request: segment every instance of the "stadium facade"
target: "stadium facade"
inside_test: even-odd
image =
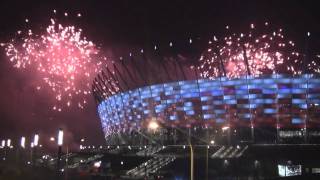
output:
[[[102,96],[101,93],[94,92],[98,105],[98,112],[107,143],[111,145],[122,144],[147,144],[158,143],[166,145],[171,144],[185,144],[191,140],[193,144],[209,144],[213,142],[220,144],[233,143],[309,143],[318,141],[320,134],[320,76],[311,74],[294,75],[274,74],[257,76],[246,76],[231,79],[224,77],[213,79],[205,79],[183,80],[165,83],[161,83],[139,87],[125,91],[119,91],[108,96]],[[149,129],[150,122],[155,122],[160,126],[155,129]],[[99,79],[101,85],[108,80]]]

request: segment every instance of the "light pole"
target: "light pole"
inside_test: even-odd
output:
[[[37,157],[37,147],[39,144],[39,135],[37,132],[34,136],[33,144],[33,148],[32,151],[33,149],[32,164],[35,165],[35,161]]]
[[[7,155],[8,152],[8,159],[9,157],[9,153],[11,146],[11,139],[7,139],[7,147],[5,151],[6,156],[5,154],[6,157]],[[8,150],[8,151],[7,152],[7,150]],[[6,158],[5,157],[5,159],[6,159]]]
[[[209,176],[209,150],[210,146],[208,145],[206,149],[206,180],[208,180]],[[210,143],[212,145],[214,145],[215,141],[213,140],[211,140]]]
[[[19,146],[16,150],[16,160],[18,163],[19,165],[21,161],[22,163],[23,155],[23,149],[25,149],[25,147],[26,139],[23,135],[20,140],[20,149]]]
[[[6,144],[6,141],[4,140],[3,139],[1,143],[1,147],[3,150],[3,154],[4,152],[2,159],[3,160],[5,160],[6,152],[6,148],[5,150],[6,146],[5,148]]]
[[[57,165],[57,170],[59,173],[60,168],[61,156],[62,152],[63,138],[63,134],[64,134],[62,129],[60,128],[58,132],[58,142],[57,140],[58,150]]]
[[[190,147],[190,180],[193,180],[194,178],[194,155],[193,148],[191,140],[191,133],[189,128],[188,138],[187,138],[189,149]],[[160,121],[151,120],[148,125],[148,128],[154,131],[155,131],[160,127],[159,122]],[[174,128],[182,132],[183,133],[184,133],[183,131],[177,128]]]
[[[193,180],[194,176],[194,157],[193,146],[192,146],[190,133],[189,132],[188,143],[188,144],[190,148],[190,180]]]
[[[81,152],[84,146],[85,138],[81,138],[80,141],[80,150]]]
[[[148,123],[147,128],[148,130],[153,132],[154,134],[157,131],[160,126],[159,125],[157,121],[156,122],[156,118],[152,118],[150,122]],[[146,155],[147,151],[147,143],[145,143],[144,150],[144,156],[146,160],[147,153]],[[148,179],[147,166],[146,162],[145,165],[145,179]]]
[[[2,146],[4,149],[4,155],[3,160],[6,160],[7,154],[7,149],[10,148],[11,144],[11,139],[7,139],[7,142],[6,140],[2,140]]]
[[[31,142],[30,145],[31,149],[30,150],[30,161],[34,160],[33,159],[33,154],[34,142]]]

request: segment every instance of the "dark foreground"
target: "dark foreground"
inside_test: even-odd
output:
[[[7,150],[0,163],[0,180],[57,180],[61,179],[76,180],[146,179],[152,179],[183,180],[190,179],[190,147],[186,146],[169,146],[167,147],[115,147],[91,149],[82,152],[72,153],[62,157],[59,168],[57,168],[57,159],[52,156],[45,156],[39,153],[35,158],[17,151],[11,150]],[[200,180],[212,179],[223,180],[284,179],[320,179],[320,145],[252,145],[239,147],[235,146],[201,146],[193,147],[194,153],[194,180]]]

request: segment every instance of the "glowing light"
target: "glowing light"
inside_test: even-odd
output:
[[[21,137],[21,139],[20,144],[22,148],[25,148],[25,144],[26,140],[25,137]]]
[[[72,25],[66,26],[58,23],[55,19],[51,19],[49,24],[44,32],[39,33],[35,33],[30,28],[26,31],[18,31],[16,38],[7,43],[0,44],[5,48],[6,55],[14,67],[20,69],[25,69],[25,72],[33,72],[36,79],[35,88],[38,90],[48,90],[54,96],[55,104],[51,110],[62,111],[64,106],[71,106],[73,103],[82,109],[86,103],[87,96],[90,95],[91,86],[90,85],[96,73],[100,71],[101,61],[100,63],[99,49],[94,43],[83,36],[82,29],[79,29]],[[65,13],[66,17],[69,14]]]
[[[94,163],[94,167],[96,168],[99,168],[101,165],[101,161],[98,161]]]
[[[62,146],[63,144],[63,134],[64,134],[62,129],[59,129],[58,136],[58,146]]]
[[[149,121],[148,128],[148,129],[153,130],[157,130],[159,128],[159,124],[157,122],[153,121],[151,121],[150,123]]]
[[[34,145],[34,146],[38,146],[39,140],[39,135],[37,134],[35,134],[34,139],[34,143],[33,141]]]
[[[5,147],[6,143],[6,141],[4,140],[2,140],[1,145],[1,147]]]
[[[55,138],[54,137],[50,137],[50,141],[55,141]]]
[[[224,132],[226,130],[229,129],[229,126],[225,126],[221,128]]]
[[[11,139],[7,139],[7,147],[11,147]]]

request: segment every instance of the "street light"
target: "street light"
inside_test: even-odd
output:
[[[1,145],[2,148],[4,148],[6,144],[6,141],[4,140],[2,140]]]
[[[34,146],[38,146],[39,140],[39,134],[35,134],[34,137],[34,142],[33,140]]]
[[[148,129],[155,131],[159,128],[159,124],[155,121],[150,121],[148,125]]]
[[[57,172],[59,172],[60,166],[61,156],[62,152],[63,138],[63,134],[64,134],[62,129],[60,128],[58,132],[58,139],[57,143],[58,147],[58,152],[57,167]]]
[[[155,133],[155,131],[159,128],[159,124],[156,122],[156,118],[152,118],[152,120],[148,122],[148,127],[147,125],[148,130],[154,131],[152,132]],[[148,177],[147,166],[146,162],[144,168],[145,174],[145,178],[147,179]],[[147,153],[147,147],[145,144],[144,149],[144,156],[146,159]]]
[[[31,142],[30,145],[31,149],[30,150],[30,155],[31,162],[29,163],[27,164],[31,164],[32,161],[32,165],[34,162],[34,151],[33,153],[34,149],[34,142]]]
[[[223,131],[230,129],[229,128],[229,126],[225,126],[221,128]]]
[[[25,147],[26,138],[25,137],[21,137],[21,139],[20,144],[22,148],[26,148]]]
[[[193,146],[191,141],[190,134],[188,138],[187,138],[189,149],[190,147],[190,180],[193,180],[194,178],[194,157]],[[154,130],[154,131],[158,129],[159,127],[159,126],[158,122],[162,125],[160,126],[166,126],[160,122],[155,120],[153,119],[149,122],[148,127],[148,128]],[[184,132],[178,128],[175,128],[178,130],[182,132],[183,134]],[[185,149],[186,146],[184,144],[183,148]],[[146,157],[146,152],[145,155]],[[146,167],[146,165],[144,166]],[[145,169],[146,172],[146,168]]]
[[[59,129],[58,136],[58,146],[62,146],[63,144],[63,134],[64,134],[62,129]]]
[[[215,142],[216,141],[212,140],[211,139],[210,144],[214,144]]]
[[[32,149],[33,153],[32,159],[32,163],[34,166],[37,156],[37,147],[39,144],[39,135],[37,132],[34,136],[33,147],[35,148]]]
[[[80,140],[80,150],[83,150],[84,148],[83,144],[85,140],[86,139],[82,138]],[[100,146],[100,149],[102,149],[102,146]]]
[[[207,144],[206,153],[206,178],[204,179],[208,180],[209,178],[209,173],[208,175],[209,171],[209,150],[210,146],[208,145]],[[213,140],[211,140],[210,143],[212,145],[214,145],[215,141]]]
[[[230,129],[232,129],[228,126],[224,126],[221,128],[223,133],[226,131],[227,131],[227,136],[226,134],[227,138],[227,143],[230,144],[231,139],[230,132],[231,134]]]
[[[11,145],[11,139],[7,139],[7,147],[9,147],[10,149]]]

